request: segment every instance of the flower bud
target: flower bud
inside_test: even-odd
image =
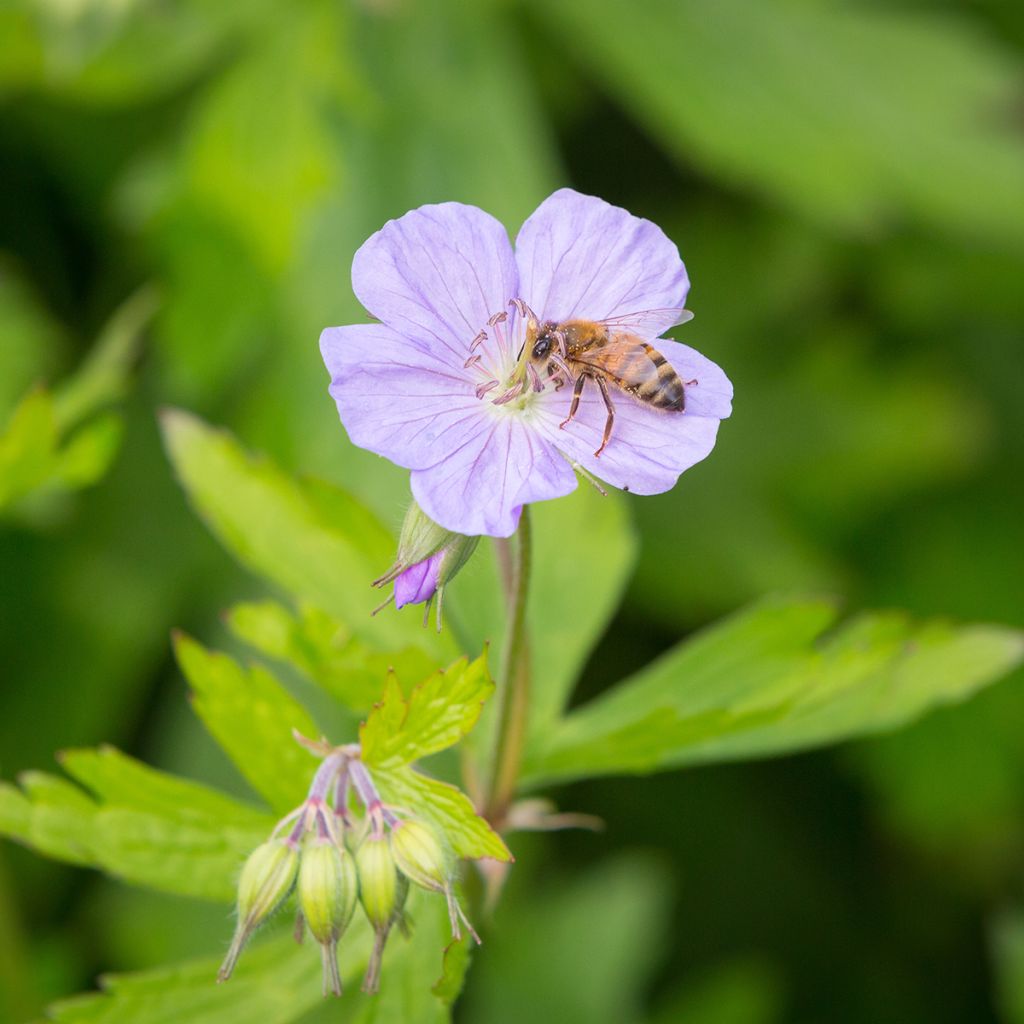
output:
[[[238,887],[237,906],[238,924],[230,947],[217,979],[222,982],[229,977],[248,938],[261,922],[271,914],[289,893],[295,881],[299,865],[299,853],[291,840],[277,839],[264,842],[252,852],[243,866]]]
[[[392,926],[396,922],[402,923],[402,911],[408,891],[408,880],[397,871],[388,840],[384,835],[369,835],[359,847],[355,857],[359,881],[360,902],[375,932],[374,943],[363,985],[363,992],[372,993],[378,991],[383,951]]]
[[[391,830],[391,849],[398,870],[416,885],[431,891],[445,891],[450,885],[452,874],[452,860],[444,848],[435,830],[424,822],[413,819],[399,821]]]
[[[426,603],[428,607],[434,596],[439,595],[438,624],[440,629],[440,604],[445,586],[463,567],[476,549],[479,539],[451,532],[435,523],[413,502],[406,515],[400,537],[396,562],[386,574],[373,582],[377,588],[393,581],[394,589],[392,597],[398,610],[407,604]]]
[[[359,898],[368,919],[375,929],[386,928],[391,924],[398,910],[399,882],[394,859],[386,836],[369,835],[361,844],[356,852],[355,859],[359,882]]]
[[[351,919],[356,905],[358,884],[355,867],[351,855],[327,839],[319,839],[307,846],[303,852],[298,875],[298,897],[303,918],[322,949],[325,996],[329,990],[341,995],[341,982],[337,962],[337,942]]]

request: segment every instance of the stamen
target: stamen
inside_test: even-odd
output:
[[[464,367],[468,368],[480,362],[481,362],[482,358],[480,354],[476,354],[470,356],[464,363]]]
[[[532,363],[527,363],[527,372],[530,377],[532,382],[533,390],[538,393],[544,390],[545,386],[536,369]]]
[[[523,382],[519,381],[512,387],[502,395],[491,401],[496,405],[503,405],[519,396],[523,390]]]
[[[507,320],[508,314],[503,310],[492,315],[487,322],[489,326],[494,326]]]
[[[482,330],[471,340],[469,348],[471,353],[480,345],[485,341],[486,341],[488,336],[486,331]]]
[[[514,307],[518,312],[521,317],[535,321],[539,319],[529,306],[520,298],[510,300],[509,305]]]
[[[499,385],[499,381],[497,379],[493,379],[478,386],[475,390],[476,398],[481,399],[490,391]]]

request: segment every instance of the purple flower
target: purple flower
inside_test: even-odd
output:
[[[468,535],[508,536],[515,531],[523,504],[563,496],[577,487],[576,468],[633,493],[652,494],[671,489],[681,472],[710,454],[720,421],[731,413],[732,385],[720,368],[695,350],[659,335],[682,319],[689,281],[675,245],[652,223],[599,200],[564,188],[546,199],[520,229],[514,252],[502,224],[478,208],[455,203],[424,206],[388,223],[361,247],[353,260],[353,291],[378,323],[329,328],[321,334],[321,351],[332,377],[330,390],[352,442],[411,470],[413,496],[427,514],[446,529]],[[634,399],[619,387],[607,386],[615,424],[606,446],[597,454],[606,432],[608,409],[597,376],[588,375],[576,415],[567,423],[574,383],[563,360],[537,372],[524,346],[529,329],[531,345],[544,325],[577,320],[610,321],[609,334],[620,330],[654,346],[685,384],[685,411],[664,411]],[[556,347],[567,353],[564,336],[556,336]]]

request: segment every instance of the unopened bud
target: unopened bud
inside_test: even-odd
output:
[[[373,582],[377,587],[394,582],[394,590],[386,605],[393,599],[398,610],[407,604],[426,603],[428,608],[436,593],[438,597],[438,624],[440,629],[440,606],[445,586],[463,567],[476,549],[479,539],[448,531],[434,522],[413,502],[406,515],[399,541],[396,562],[386,574]]]
[[[355,856],[359,882],[359,895],[364,911],[374,930],[374,943],[363,985],[364,992],[372,993],[378,991],[383,951],[393,923],[402,921],[402,912],[408,890],[408,880],[397,871],[388,839],[383,835],[370,835],[360,845]]]
[[[449,887],[452,875],[452,861],[435,830],[424,822],[413,819],[405,819],[393,826],[391,834],[391,849],[397,867],[412,883],[431,891],[444,891]]]
[[[328,840],[322,839],[313,842],[304,849],[298,875],[298,894],[301,913],[313,936],[322,947],[324,994],[331,990],[336,995],[341,995],[341,982],[337,961],[337,942],[352,917],[357,899],[357,883],[356,870],[351,855]]]
[[[231,946],[218,974],[218,980],[223,981],[230,977],[239,956],[250,935],[278,906],[292,889],[299,868],[299,854],[293,842],[282,838],[263,843],[252,852],[243,867],[239,881],[237,903],[238,922]]]
[[[387,928],[394,919],[398,906],[399,885],[395,862],[386,836],[369,835],[360,845],[356,852],[355,859],[359,882],[359,898],[368,919],[375,929]]]

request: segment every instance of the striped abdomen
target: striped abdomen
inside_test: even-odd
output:
[[[663,410],[679,412],[684,411],[685,397],[683,382],[667,359],[655,348],[633,335],[617,334],[593,343],[582,350],[570,351],[568,356],[586,371],[600,373],[603,377],[641,402]]]

